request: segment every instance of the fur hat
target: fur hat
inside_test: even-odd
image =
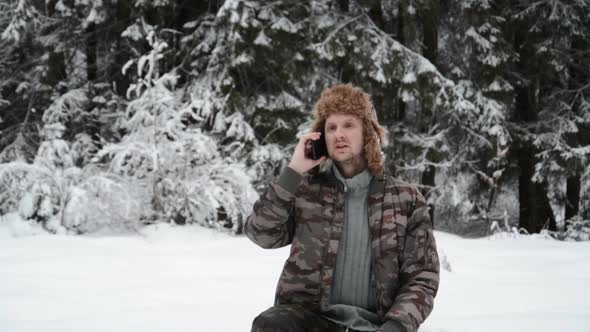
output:
[[[356,115],[362,120],[363,126],[363,154],[369,169],[373,175],[382,176],[384,171],[384,160],[381,146],[385,141],[385,134],[383,128],[379,125],[375,110],[369,95],[360,89],[350,84],[339,84],[324,90],[315,105],[313,110],[314,116],[314,121],[311,127],[311,132],[320,132],[324,133],[325,122],[328,116],[335,113]]]

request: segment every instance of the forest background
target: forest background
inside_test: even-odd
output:
[[[374,0],[251,1],[233,0],[190,1],[186,0],[3,0],[0,7],[0,215],[17,214],[24,222],[39,223],[49,232],[71,234],[129,232],[152,223],[197,224],[241,234],[242,223],[261,189],[287,164],[298,135],[308,130],[313,104],[325,87],[346,81],[365,89],[372,97],[380,122],[389,132],[389,144],[384,148],[388,173],[418,185],[430,203],[435,228],[467,236],[483,236],[493,232],[540,233],[557,239],[590,240],[590,3],[585,0],[496,1]]]

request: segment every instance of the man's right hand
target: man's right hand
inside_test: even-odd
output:
[[[288,166],[289,167],[294,170],[301,174],[305,173],[311,169],[327,160],[327,156],[322,156],[319,160],[314,160],[309,157],[309,152],[311,148],[311,141],[314,141],[320,138],[321,134],[320,132],[313,132],[305,134],[301,137],[296,147],[291,160]]]

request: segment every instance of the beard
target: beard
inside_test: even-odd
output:
[[[361,170],[367,167],[367,162],[362,154],[355,155],[351,153],[343,154],[338,155],[338,154],[332,157],[331,158],[336,165],[340,168],[344,167],[347,168],[352,168],[356,169]]]

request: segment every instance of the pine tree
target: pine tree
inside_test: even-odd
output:
[[[520,57],[516,69],[522,79],[517,83],[516,117],[523,125],[524,130],[517,135],[520,151],[519,165],[521,170],[520,180],[521,226],[530,232],[537,232],[543,228],[556,229],[555,218],[547,197],[547,181],[553,177],[557,179],[565,177],[575,178],[580,176],[587,162],[589,148],[575,136],[588,124],[584,109],[584,96],[588,91],[583,88],[583,82],[588,76],[588,68],[579,68],[580,72],[570,70],[579,62],[578,47],[586,42],[589,36],[587,15],[590,11],[590,5],[583,1],[541,1],[532,5],[516,2],[514,8],[516,12],[514,16],[515,26],[515,45]],[[574,88],[575,93],[568,93],[572,85],[580,88]],[[539,21],[537,17],[547,17]]]

